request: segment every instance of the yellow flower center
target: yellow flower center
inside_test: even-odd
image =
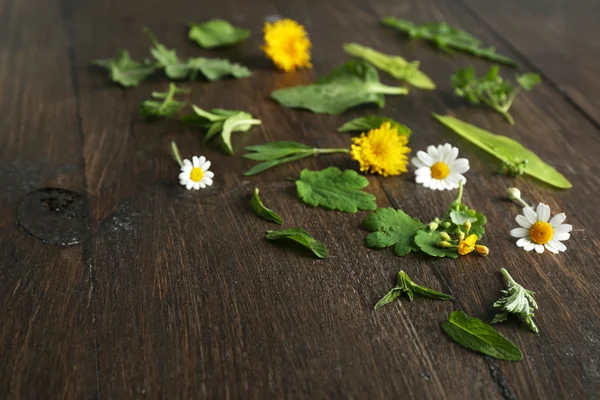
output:
[[[389,122],[385,122],[379,128],[370,130],[367,134],[363,133],[360,137],[352,138],[353,142],[350,152],[351,157],[359,163],[361,171],[380,174],[384,176],[397,175],[407,171],[407,167],[408,159],[407,154],[412,150],[406,146],[408,142],[407,136],[398,134],[397,128],[392,126]]]
[[[449,175],[450,171],[450,170],[447,164],[442,162],[435,162],[431,167],[431,176],[435,179],[436,179],[440,180],[445,178]]]
[[[190,173],[190,179],[195,182],[200,182],[202,179],[204,175],[204,171],[200,168],[198,167],[196,167],[192,169]]]
[[[308,68],[312,67],[310,51],[312,44],[303,26],[292,20],[288,19],[282,19],[272,23],[266,23],[264,29],[264,43],[263,50],[279,69],[286,71],[293,71],[298,68],[306,67]]]
[[[530,227],[529,234],[530,238],[534,243],[539,244],[545,244],[549,242],[552,238],[554,233],[553,228],[550,224],[546,222],[538,221]]]

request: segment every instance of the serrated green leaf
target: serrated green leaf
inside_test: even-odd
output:
[[[385,102],[384,94],[408,94],[407,88],[386,86],[381,83],[376,70],[368,64],[361,61],[349,61],[331,72],[313,84],[285,88],[274,91],[270,96],[284,106],[291,108],[303,108],[318,113],[339,114],[352,107],[367,103],[373,103],[382,108]]]
[[[439,243],[444,240],[440,236],[440,232],[429,232],[425,230],[418,230],[414,238],[414,243],[418,246],[420,250],[429,255],[442,258],[444,257],[451,258],[458,258],[458,253],[456,248],[443,248],[438,246],[438,242]]]
[[[266,237],[270,240],[292,240],[308,248],[319,258],[326,258],[328,255],[328,251],[324,244],[313,238],[312,235],[302,228],[289,228],[291,229],[279,230],[280,231],[269,230]]]
[[[251,207],[255,214],[260,217],[268,221],[271,221],[281,225],[283,224],[282,218],[276,213],[265,206],[262,202],[259,195],[259,189],[256,187],[254,193],[251,199]]]
[[[491,326],[476,318],[470,317],[463,312],[459,311],[454,311],[450,315],[447,321],[442,323],[442,327],[445,333],[453,339],[457,343],[466,348],[501,360],[514,361],[522,360],[523,356],[522,352],[510,341],[503,336]]]
[[[191,79],[195,79],[197,71],[199,72],[211,81],[222,79],[228,76],[231,76],[235,78],[243,78],[251,76],[251,71],[241,64],[233,63],[226,59],[197,57],[188,59],[186,64],[188,68]]]
[[[204,48],[212,48],[232,45],[247,39],[250,35],[250,31],[245,29],[235,27],[232,24],[225,20],[219,19],[213,19],[200,24],[191,24],[188,37],[200,46]]]
[[[97,60],[93,62],[93,64],[109,70],[112,81],[117,83],[124,87],[135,87],[142,81],[149,77],[158,67],[157,65],[146,60],[142,64],[131,59],[129,53],[123,50],[113,59]]]
[[[413,248],[413,238],[418,230],[426,226],[419,219],[411,217],[402,210],[396,210],[392,208],[380,208],[363,219],[363,226],[373,233],[369,234],[365,240],[366,246],[370,248],[381,248],[394,246],[394,251],[397,256],[403,256],[409,253]]]
[[[390,118],[382,116],[364,116],[366,117],[361,117],[348,121],[338,128],[338,132],[348,132],[357,131],[366,132],[370,130],[379,128],[383,123],[388,122],[397,129],[399,135],[410,136],[412,132],[410,128]]]
[[[371,194],[363,192],[362,189],[368,186],[368,180],[363,176],[351,170],[342,171],[335,167],[331,167],[318,171],[312,171],[305,169],[301,172],[300,178],[296,183],[298,195],[304,202],[310,206],[315,207],[319,206],[326,209],[354,213],[360,210],[372,210],[376,209],[375,197]]]
[[[418,61],[409,63],[403,58],[399,56],[393,56],[382,53],[370,48],[354,43],[344,44],[344,51],[351,55],[362,59],[372,64],[381,70],[385,71],[395,78],[406,82],[411,85],[420,89],[429,90],[434,90],[437,86],[426,74],[419,70],[420,63]]]
[[[404,294],[409,298],[409,302],[413,300],[415,294],[421,296],[437,300],[454,300],[451,296],[439,292],[416,284],[410,278],[402,269],[398,274],[398,278],[397,285],[381,299],[378,302],[374,307],[375,311]]]
[[[433,116],[439,121],[461,136],[504,162],[509,162],[517,158],[521,160],[528,160],[527,164],[524,169],[524,173],[556,187],[563,189],[568,189],[573,186],[562,174],[539,158],[536,154],[524,147],[518,142],[508,137],[494,134],[450,116],[441,116],[434,113]]]

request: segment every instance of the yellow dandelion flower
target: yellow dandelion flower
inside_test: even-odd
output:
[[[264,45],[262,49],[265,53],[274,63],[276,67],[286,72],[293,71],[299,68],[312,68],[310,51],[312,44],[304,27],[291,19],[281,19],[273,23],[265,22],[264,33]]]
[[[407,171],[407,167],[408,159],[407,155],[412,150],[407,146],[408,138],[404,135],[399,135],[396,127],[392,126],[390,122],[385,122],[379,128],[370,130],[367,134],[363,133],[360,137],[353,138],[353,142],[350,152],[351,157],[360,164],[360,170],[364,172],[377,173],[384,176],[397,175]]]

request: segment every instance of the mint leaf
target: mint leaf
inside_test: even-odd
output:
[[[368,215],[363,221],[364,227],[373,233],[369,234],[365,241],[366,246],[370,248],[381,248],[394,246],[394,251],[397,256],[404,256],[414,249],[413,238],[418,230],[426,226],[419,219],[411,217],[402,210],[396,210],[392,208],[380,208]]]
[[[367,103],[373,103],[382,108],[385,102],[384,94],[408,94],[408,89],[401,87],[392,87],[384,85],[379,81],[379,77],[375,68],[361,61],[350,61],[331,71],[327,76],[318,80],[314,84],[284,88],[274,91],[270,96],[282,105],[289,108],[303,108],[318,113],[339,114],[352,107]]]
[[[212,48],[232,45],[247,39],[250,35],[250,31],[245,29],[237,28],[227,21],[220,19],[213,19],[200,24],[191,24],[188,37],[200,46],[204,48]]]
[[[528,160],[523,172],[527,175],[531,176],[551,185],[563,189],[568,189],[573,186],[562,174],[539,158],[536,154],[524,147],[518,142],[505,136],[497,135],[472,125],[450,116],[441,116],[434,113],[433,116],[440,122],[461,136],[494,156],[503,162],[509,162],[517,158],[521,160]]]
[[[419,249],[423,252],[431,256],[443,258],[443,257],[452,258],[458,258],[457,248],[443,248],[438,245],[443,240],[440,236],[440,232],[431,232],[424,230],[418,230],[414,238],[414,242]]]
[[[459,311],[455,311],[450,314],[448,321],[442,322],[442,328],[446,334],[463,347],[501,360],[514,361],[522,360],[523,355],[519,349],[510,341],[504,337],[491,326],[476,318],[470,317],[463,312]]]
[[[93,62],[93,64],[109,70],[112,81],[117,83],[124,87],[134,87],[139,85],[139,83],[149,77],[158,67],[157,65],[146,60],[142,64],[131,59],[129,53],[123,49],[114,59],[97,60]]]
[[[400,135],[410,136],[412,132],[410,128],[390,118],[382,116],[364,116],[366,117],[361,117],[348,121],[338,128],[338,132],[348,132],[357,131],[366,132],[370,130],[379,128],[383,123],[388,122],[397,129]]]
[[[186,63],[191,80],[195,79],[198,72],[205,76],[210,81],[222,79],[228,76],[232,76],[235,78],[243,78],[251,76],[251,71],[243,65],[231,62],[225,59],[197,57],[188,59]]]
[[[518,67],[518,64],[513,60],[497,53],[493,47],[485,47],[481,41],[472,35],[466,32],[453,27],[443,22],[432,22],[421,24],[415,24],[409,21],[392,17],[387,17],[382,20],[383,24],[390,27],[405,33],[411,38],[428,40],[441,49],[447,51],[451,50],[456,50],[514,67]]]
[[[454,300],[451,296],[447,295],[425,287],[415,284],[404,271],[400,270],[398,274],[398,281],[396,286],[381,299],[378,302],[374,307],[375,311],[399,297],[405,293],[411,302],[414,298],[414,294],[438,300]]]
[[[333,210],[337,210],[350,213],[355,213],[359,210],[373,210],[377,208],[374,195],[361,191],[368,185],[368,179],[352,170],[348,170],[342,171],[335,167],[330,167],[319,171],[312,171],[305,169],[301,172],[300,178],[296,183],[298,194],[303,201],[310,206],[315,207],[319,206],[326,209]]]
[[[190,89],[178,88],[175,84],[171,83],[167,92],[152,92],[152,98],[158,100],[146,100],[142,103],[141,108],[142,115],[143,115],[147,118],[167,118],[173,116],[188,104],[186,102],[174,100],[175,95],[180,94],[185,94],[190,92]]]
[[[408,62],[400,56],[393,56],[382,53],[375,50],[356,43],[350,43],[343,46],[345,52],[355,57],[361,58],[373,65],[377,68],[385,71],[395,78],[401,80],[405,81],[409,84],[420,89],[429,90],[434,90],[437,86],[426,74],[419,70],[420,63],[418,61],[414,62]]]
[[[264,206],[259,196],[259,189],[256,187],[254,193],[251,199],[251,207],[255,214],[260,217],[268,221],[271,221],[281,225],[283,224],[283,220],[278,214]]]
[[[292,240],[308,248],[319,258],[326,258],[328,255],[328,251],[324,244],[316,240],[305,230],[301,228],[290,228],[290,229],[275,231],[270,229],[267,233],[267,239],[272,240]]]

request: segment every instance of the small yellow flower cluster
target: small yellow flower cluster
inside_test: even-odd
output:
[[[312,68],[310,51],[312,44],[304,27],[291,19],[285,18],[272,23],[266,23],[264,29],[264,44],[263,49],[265,53],[274,63],[276,67],[286,72],[293,71],[299,68]]]

